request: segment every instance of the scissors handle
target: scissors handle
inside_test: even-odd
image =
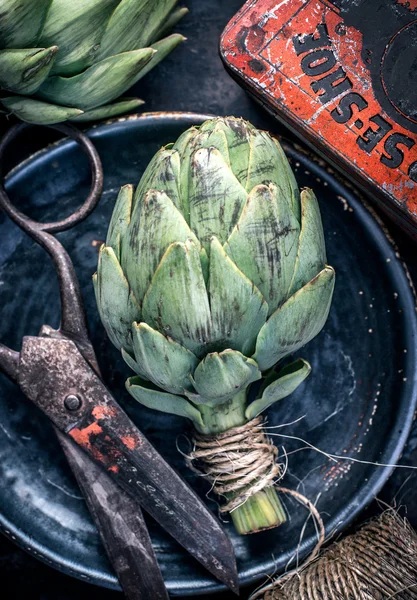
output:
[[[30,218],[14,206],[5,192],[2,184],[0,188],[0,205],[5,211],[21,228],[38,241],[37,233],[44,232],[52,234],[64,231],[73,227],[85,219],[95,208],[100,198],[103,187],[103,173],[101,161],[97,151],[87,136],[71,125],[57,124],[46,126],[68,136],[79,144],[89,160],[92,178],[90,190],[87,198],[79,208],[63,219],[46,223],[34,220]],[[27,123],[20,123],[9,129],[0,142],[0,177],[3,177],[2,168],[4,154],[7,146],[23,132],[34,125]]]
[[[28,336],[23,338],[18,378],[19,385],[24,392],[51,420],[57,428],[71,437],[74,442],[112,478],[114,482],[145,510],[214,576],[237,593],[238,587],[236,566],[232,543],[219,523],[197,495],[168,464],[138,429],[118,404],[97,374],[85,360],[76,345],[71,340]]]
[[[46,249],[55,263],[60,281],[62,305],[62,327],[55,333],[44,327],[40,337],[24,337],[17,373],[18,384],[30,399],[45,412],[59,430],[70,435],[80,448],[105,471],[105,477],[112,477],[112,482],[129,496],[119,506],[128,515],[122,519],[127,526],[120,530],[128,533],[133,524],[128,517],[131,502],[138,502],[192,555],[218,579],[237,592],[238,586],[236,566],[232,545],[219,523],[195,494],[169,466],[137,429],[108,392],[100,378],[98,369],[86,351],[90,347],[90,355],[95,353],[88,339],[80,289],[70,257],[51,233],[68,228],[85,218],[91,208],[90,200],[86,200],[87,210],[80,216],[81,209],[70,217],[54,223],[40,223],[29,218],[13,207],[2,185],[0,191],[0,204],[14,221]],[[153,576],[142,579],[142,583],[153,582],[157,580],[163,590],[154,556],[147,556],[144,561],[145,569],[153,565]],[[112,535],[120,533],[111,521],[107,530],[98,519],[98,525],[102,535],[109,535],[109,547],[113,547]],[[15,370],[14,355],[7,355],[9,371]],[[130,558],[147,554],[143,543]],[[138,541],[147,533],[144,525],[136,529]],[[71,136],[78,141],[84,135],[71,129]],[[86,484],[95,487],[88,477],[81,485],[81,489]],[[93,178],[92,195],[99,194]],[[93,166],[99,166],[99,158],[94,154]],[[154,594],[130,598],[157,598]],[[4,141],[0,146],[0,162],[5,146]],[[87,502],[95,496],[88,489]],[[87,152],[96,152],[91,146],[85,146]],[[76,456],[72,456],[71,465],[77,465]],[[82,478],[82,469],[78,463],[78,475]],[[140,513],[135,514],[140,524]],[[110,559],[117,558],[109,552]],[[0,366],[2,353],[0,347]]]
[[[91,167],[92,179],[90,191],[86,200],[81,206],[66,218],[52,222],[43,223],[32,219],[19,210],[11,201],[5,189],[2,176],[1,167],[5,151],[9,144],[25,130],[33,125],[23,123],[12,127],[6,134],[0,142],[0,206],[13,221],[48,252],[54,263],[58,275],[61,300],[61,329],[74,339],[82,342],[88,340],[87,328],[79,284],[71,259],[62,245],[52,234],[69,229],[84,220],[95,208],[100,198],[103,187],[103,173],[100,158],[95,148],[88,137],[72,126],[59,124],[49,127],[67,135],[79,144],[87,156]]]
[[[127,600],[169,600],[139,504],[129,497],[81,450],[70,439],[55,428],[56,434],[98,529],[108,556],[114,568]],[[52,234],[72,227],[87,217],[95,207],[100,198],[103,182],[102,167],[97,151],[85,135],[68,125],[59,125],[52,127],[68,135],[79,143],[88,156],[92,172],[92,183],[88,197],[82,206],[66,218],[55,222],[42,223],[28,217],[14,206],[0,181],[0,205],[12,220],[51,254],[57,270],[60,286],[62,311],[61,328],[58,332],[46,326],[42,327],[41,336],[53,336],[63,339],[73,338],[83,356],[95,370],[99,372],[95,354],[88,337],[82,298],[76,274],[69,255]],[[0,368],[9,378],[18,383],[20,360],[20,353],[13,351],[0,343]],[[29,126],[22,124],[11,128],[0,143],[0,166],[6,146]]]

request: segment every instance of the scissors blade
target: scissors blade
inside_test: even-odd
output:
[[[238,585],[233,546],[218,521],[209,511],[201,500],[166,462],[136,427],[113,398],[101,380],[79,352],[75,343],[70,340],[26,337],[23,341],[20,357],[19,384],[28,397],[41,408],[60,430],[66,433],[106,471],[122,489],[141,504],[144,509],[213,575],[237,593]]]
[[[55,432],[97,527],[108,556],[114,568],[127,600],[168,600],[168,595],[139,504],[128,495],[93,461],[65,434],[55,427]],[[6,373],[12,381],[18,382],[20,355],[0,343],[0,370]]]
[[[67,436],[56,430],[59,440],[85,499],[90,512],[98,526],[108,556],[115,569],[124,593],[128,600],[170,600],[163,580],[141,510],[137,502],[123,492],[120,487]]]

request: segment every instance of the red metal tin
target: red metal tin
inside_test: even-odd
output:
[[[230,22],[222,35],[221,54],[227,67],[269,111],[282,120],[308,143],[377,199],[385,210],[416,236],[417,228],[417,0],[311,0],[250,0]]]

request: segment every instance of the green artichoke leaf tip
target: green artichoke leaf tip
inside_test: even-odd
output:
[[[204,427],[202,416],[199,410],[183,397],[170,393],[165,392],[159,389],[151,383],[145,381],[139,376],[128,378],[126,384],[126,388],[130,395],[141,404],[148,408],[190,419],[194,423],[196,427],[200,428]]]
[[[259,392],[257,399],[248,405],[245,415],[248,420],[255,418],[274,403],[292,394],[299,385],[307,378],[311,371],[311,367],[309,363],[303,359],[299,359],[282,368],[278,373],[272,370]]]

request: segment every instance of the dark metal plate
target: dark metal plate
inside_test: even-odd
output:
[[[404,267],[381,226],[353,194],[331,174],[296,148],[285,146],[300,185],[314,188],[319,199],[325,227],[329,262],[337,269],[337,282],[331,314],[323,332],[299,354],[312,363],[313,373],[293,395],[269,410],[269,425],[277,425],[305,417],[298,423],[275,431],[303,438],[327,452],[375,462],[394,463],[400,455],[410,427],[416,403],[416,317],[414,299]],[[4,377],[0,375],[0,529],[34,555],[64,571],[97,584],[117,588],[117,584],[82,499],[47,420]],[[74,230],[59,234],[75,262],[84,293],[93,340],[107,384],[137,424],[172,465],[178,469],[204,497],[208,489],[205,483],[186,470],[175,444],[187,425],[183,420],[145,409],[134,402],[123,388],[129,370],[107,340],[96,313],[91,281],[97,260],[97,252],[105,233],[119,185],[129,182],[137,183],[153,152],[205,116],[184,114],[152,114],[96,127],[91,134],[103,161],[106,189],[97,211]],[[52,266],[43,251],[0,214],[0,340],[19,350],[22,334],[36,335],[43,322],[57,327],[59,318],[57,284]],[[305,450],[290,455],[285,485],[298,490],[317,502],[328,532],[345,528],[381,488],[392,469],[342,461],[334,463],[315,451]],[[73,143],[66,142],[40,153],[17,168],[8,181],[9,193],[36,218],[54,219],[69,213],[85,197],[89,182],[88,162]],[[247,537],[236,537],[231,524],[225,524],[234,542],[242,585],[262,579],[265,574],[282,570],[295,552],[307,513],[298,505],[285,498],[292,520],[279,529]],[[149,519],[149,526],[162,571],[171,593],[192,595],[222,589],[177,544]],[[315,540],[313,528],[307,530],[299,558],[311,549]],[[275,438],[289,452],[304,445],[294,440]]]

